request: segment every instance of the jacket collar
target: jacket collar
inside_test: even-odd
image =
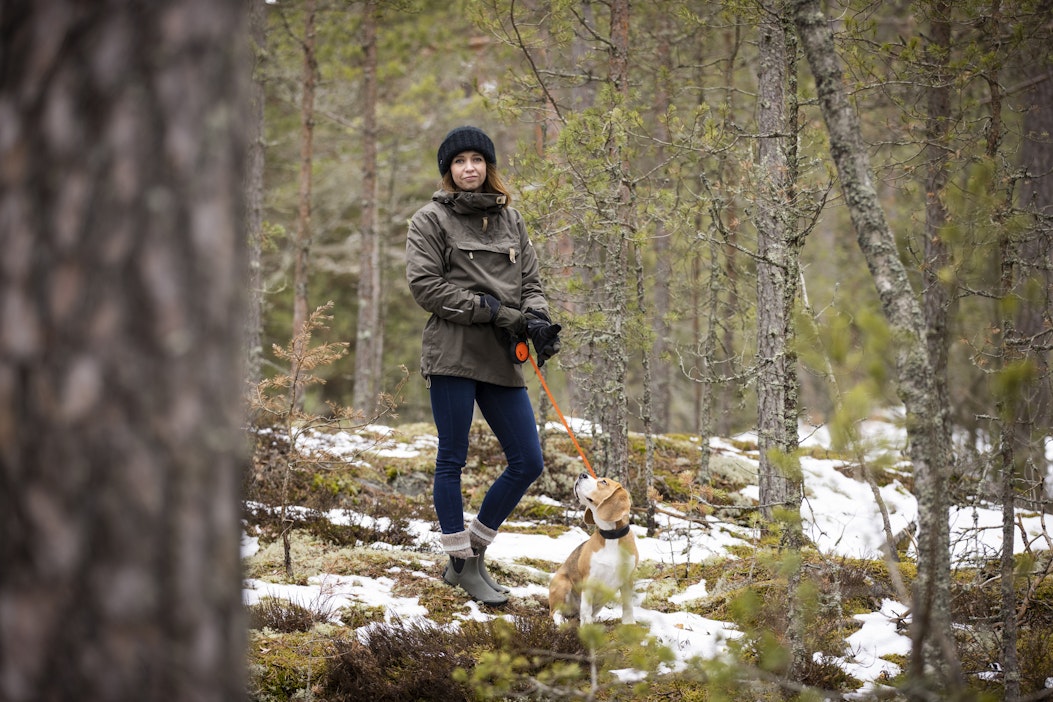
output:
[[[438,191],[433,196],[433,200],[451,207],[458,214],[492,215],[505,208],[507,198],[503,195],[495,193],[467,192],[463,191],[453,192]]]

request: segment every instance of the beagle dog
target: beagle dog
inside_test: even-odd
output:
[[[591,623],[604,603],[604,596],[617,591],[620,595],[622,614],[621,620],[625,625],[634,623],[633,603],[634,585],[633,573],[640,559],[634,536],[629,527],[631,498],[627,490],[618,482],[609,478],[594,478],[584,473],[578,477],[574,487],[574,493],[585,509],[583,517],[586,524],[594,524],[598,527],[588,540],[578,546],[551,578],[549,590],[550,614],[558,624],[563,616],[570,617],[579,616],[581,625]]]

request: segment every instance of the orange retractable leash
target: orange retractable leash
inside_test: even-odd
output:
[[[556,401],[548,387],[533,356],[531,355],[526,341],[518,341],[515,346],[515,355],[519,363],[529,359],[540,382],[557,414],[561,420],[586,467],[593,478],[597,478],[596,474],[579,444],[568,422],[561,411]]]

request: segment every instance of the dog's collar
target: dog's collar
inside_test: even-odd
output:
[[[631,529],[627,523],[624,527],[611,530],[599,529],[600,535],[605,539],[612,540],[616,540],[621,538],[628,534]]]

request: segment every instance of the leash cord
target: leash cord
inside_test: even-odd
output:
[[[582,459],[586,467],[593,478],[598,478],[590,464],[584,452],[578,442],[568,422],[561,411],[556,401],[548,387],[533,356],[527,352],[527,354],[542,387],[545,391],[552,405],[567,431],[574,445]]]

